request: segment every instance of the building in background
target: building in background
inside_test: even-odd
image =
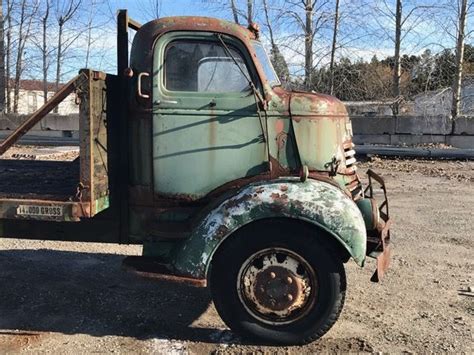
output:
[[[18,107],[18,114],[30,114],[34,112],[42,106],[44,102],[43,97],[44,97],[43,90],[43,82],[39,80],[20,80],[20,87]],[[59,104],[58,109],[58,114],[62,115],[75,114],[79,112],[79,108],[75,101],[75,95],[73,94],[67,97],[64,101]],[[48,98],[53,96],[55,92],[55,83],[48,83]],[[10,95],[11,101],[13,104],[13,89]]]

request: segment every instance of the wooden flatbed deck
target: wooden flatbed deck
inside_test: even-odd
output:
[[[80,175],[80,167],[79,160],[71,161],[48,161],[26,160],[10,160],[0,159],[0,199],[30,199],[41,200],[64,201],[73,201],[76,194]]]

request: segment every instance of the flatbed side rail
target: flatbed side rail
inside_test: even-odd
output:
[[[11,133],[0,145],[0,155],[2,155],[18,141],[23,136],[64,100],[67,96],[76,90],[80,86],[88,80],[86,73],[81,72],[81,73],[64,85],[55,95],[36,111],[24,122]]]
[[[45,104],[24,122],[0,144],[0,153],[4,153],[20,138],[34,126],[70,94],[76,92],[79,109],[79,162],[71,162],[70,170],[79,165],[77,176],[73,174],[71,189],[68,185],[66,194],[59,194],[43,191],[37,186],[17,192],[13,189],[0,196],[0,235],[2,225],[1,220],[5,219],[65,222],[80,221],[85,218],[91,218],[110,207],[109,164],[109,155],[107,110],[108,94],[107,85],[109,81],[105,73],[87,69],[83,69]],[[44,172],[37,168],[33,174],[39,180],[44,179]],[[53,184],[60,183],[54,180]]]

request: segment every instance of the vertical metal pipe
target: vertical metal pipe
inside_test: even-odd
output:
[[[128,40],[128,28],[129,22],[127,10],[119,10],[117,17],[117,77],[119,84],[120,91],[118,96],[119,101],[114,104],[121,106],[117,112],[119,121],[117,134],[119,143],[116,147],[117,153],[119,157],[117,170],[112,173],[116,174],[117,188],[117,198],[119,205],[120,243],[128,243],[129,215],[128,195],[129,181],[129,127],[128,116],[129,108],[128,85],[130,79],[123,74],[129,65]]]

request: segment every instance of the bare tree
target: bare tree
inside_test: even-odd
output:
[[[376,6],[371,11],[374,20],[379,24],[380,29],[394,44],[393,72],[392,85],[392,96],[397,97],[401,95],[401,78],[402,74],[401,61],[401,50],[404,40],[409,33],[414,33],[417,27],[430,18],[427,11],[439,8],[438,4],[429,4],[414,0],[410,1],[404,0],[396,0],[394,11],[391,6],[386,0],[381,0],[376,2]],[[393,32],[388,31],[385,19],[393,23]],[[424,37],[427,37],[425,32]]]
[[[312,82],[313,60],[313,40],[314,36],[313,29],[313,11],[316,1],[310,0],[304,0],[305,10],[305,24],[304,28],[305,36],[305,85],[308,90]]]
[[[263,0],[263,6],[265,17],[266,22],[266,26],[268,30],[271,44],[272,49],[273,49],[277,46],[276,45],[275,39],[273,31],[273,26],[271,25],[271,21],[270,21],[268,4],[267,0]]]
[[[56,6],[56,15],[58,26],[58,40],[57,45],[56,68],[56,73],[55,90],[58,91],[61,78],[61,67],[63,60],[65,48],[64,45],[64,27],[69,21],[73,19],[79,8],[82,0],[74,0],[62,1],[58,0]],[[78,35],[74,38],[77,39]],[[73,41],[69,41],[69,44]]]
[[[138,3],[142,16],[147,20],[152,20],[160,18],[162,13],[162,1],[160,0],[139,0]]]
[[[5,88],[6,90],[5,83],[5,57],[4,34],[4,27],[3,6],[3,2],[0,2],[0,113],[3,113],[5,110]]]
[[[24,57],[25,46],[31,35],[31,30],[34,17],[38,7],[38,3],[31,4],[28,0],[22,0],[20,4],[19,24],[18,31],[18,40],[16,56],[14,85],[13,90],[13,112],[17,113],[18,111],[19,97],[21,78],[24,68],[25,68]]]
[[[11,102],[11,83],[10,76],[11,78],[12,46],[12,13],[14,4],[13,0],[6,0],[6,20],[7,24],[6,33],[6,41],[7,39],[5,56],[6,68],[5,72],[6,80],[5,86],[6,88],[6,112],[11,112],[12,107]]]
[[[393,83],[392,96],[396,97],[400,96],[400,84],[401,68],[400,55],[401,37],[402,15],[402,0],[396,0],[395,27],[395,43],[394,62],[393,79]]]
[[[253,23],[253,9],[254,1],[252,0],[247,0],[247,21],[249,25]]]
[[[52,7],[52,0],[44,0],[44,9],[40,20],[41,24],[42,34],[42,44],[40,50],[42,58],[42,79],[43,99],[43,103],[46,103],[48,98],[48,74],[50,63],[50,53],[51,51],[48,45],[47,29],[48,29],[50,14]]]
[[[56,5],[56,18],[58,26],[57,51],[56,49],[56,68],[55,91],[59,91],[60,84],[62,72],[62,65],[66,49],[78,38],[80,34],[74,35],[72,39],[65,43],[64,32],[64,28],[67,23],[73,19],[79,8],[81,4],[82,0],[69,0],[65,1],[57,0]],[[56,113],[59,111],[57,106],[54,111]]]
[[[86,53],[85,64],[85,68],[88,68],[89,64],[90,57],[90,53],[93,39],[92,40],[93,23],[95,11],[95,6],[96,4],[94,0],[92,0],[90,4],[90,9],[88,17],[87,26],[87,40]]]
[[[235,1],[236,0],[230,0],[230,6],[232,13],[234,21],[237,24],[239,24],[239,16]]]
[[[281,81],[285,83],[289,80],[289,72],[287,64],[283,56],[280,51],[275,39],[274,31],[272,22],[270,19],[270,10],[268,4],[268,0],[263,0],[263,9],[265,17],[265,24],[269,35],[271,47],[271,57],[272,63],[277,74]]]
[[[326,8],[329,2],[328,0],[290,0],[285,2],[286,6],[281,15],[293,21],[301,31],[295,35],[292,41],[298,43],[294,39],[304,37],[304,53],[302,54],[304,57],[304,86],[306,89],[310,89],[312,84],[312,74],[315,68],[314,61],[314,39],[316,35],[328,22],[330,19],[329,13]]]
[[[466,23],[467,12],[468,8],[467,4],[467,0],[461,0],[461,1],[458,13],[458,25],[456,51],[455,68],[455,72],[452,89],[452,116],[453,120],[456,119],[460,112],[461,88],[463,69],[464,48]]]
[[[339,23],[339,0],[336,0],[334,18],[334,25],[332,43],[331,49],[330,66],[330,95],[334,95],[334,72],[335,56],[337,40],[338,27]]]

